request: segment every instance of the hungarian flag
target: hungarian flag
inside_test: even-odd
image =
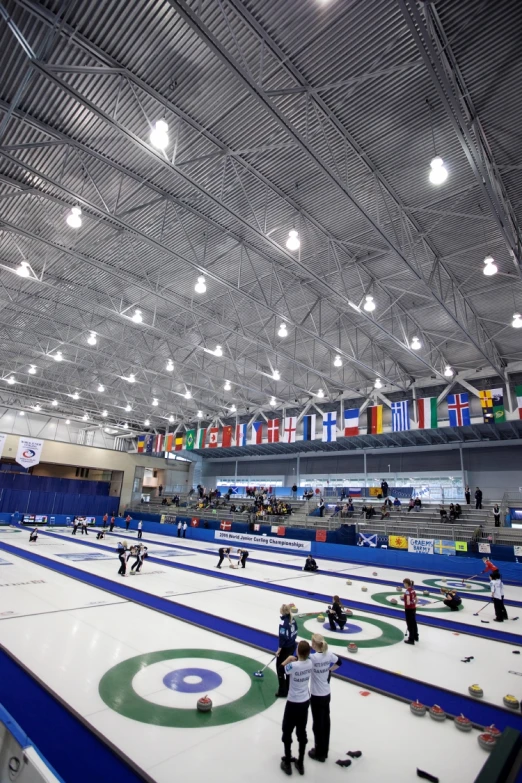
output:
[[[438,424],[437,411],[437,397],[421,398],[417,401],[418,415],[418,426],[420,429],[429,428],[437,428]]]
[[[195,518],[191,519],[191,526],[194,527],[198,527],[199,525],[199,520],[198,518]]]
[[[263,434],[263,422],[254,422],[251,427],[251,444],[262,444]]]
[[[222,447],[225,448],[231,447],[232,443],[232,426],[224,426],[222,432]]]
[[[367,411],[367,434],[380,434],[383,432],[382,415],[383,405],[376,405],[368,408]]]
[[[516,386],[515,389],[515,393],[517,400],[517,407],[518,409],[519,419],[522,419],[522,386]]]
[[[142,434],[138,436],[137,441],[137,449],[138,453],[143,453],[144,451],[146,434]]]
[[[165,441],[165,451],[170,453],[171,451],[172,453],[173,448],[174,434],[170,433],[166,436]]]
[[[198,431],[197,435],[196,444],[196,448],[201,449],[205,448],[206,433],[206,429],[201,427]]]
[[[159,453],[163,451],[163,447],[164,437],[163,435],[156,435],[154,442],[153,451],[157,453]]]
[[[315,440],[316,430],[316,414],[312,414],[303,416],[303,440],[308,441]]]
[[[350,409],[344,411],[344,435],[346,437],[359,435],[359,409]]]
[[[185,448],[187,450],[193,450],[195,445],[196,431],[193,429],[186,431],[186,435]]]
[[[175,441],[175,450],[177,451],[182,450],[183,446],[183,436],[176,436]]]
[[[289,443],[294,443],[296,439],[296,417],[286,417],[284,421],[284,427],[283,431],[282,442]]]
[[[220,529],[226,531],[230,531],[232,527],[232,521],[222,520],[220,523]]]
[[[280,420],[276,419],[277,420],[269,420],[267,429],[268,435],[268,442],[271,443],[279,442],[279,438]]]
[[[235,444],[237,446],[247,446],[247,425],[248,424],[245,423],[236,425]]]
[[[216,428],[208,428],[208,437],[207,448],[214,448],[218,446],[218,440],[219,428],[215,427]]]
[[[505,413],[503,393],[503,388],[479,391],[479,395],[483,414],[484,422],[488,423],[499,422],[505,422],[506,418]]]

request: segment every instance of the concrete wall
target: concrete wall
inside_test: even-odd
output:
[[[93,468],[110,471],[120,471],[122,476],[121,485],[119,480],[113,481],[114,488],[111,483],[111,496],[117,495],[120,490],[122,508],[130,503],[136,467],[163,468],[165,464],[164,460],[148,456],[117,451],[113,450],[45,440],[41,456],[42,462]],[[3,456],[7,458],[14,458],[17,452],[19,437],[14,435],[7,435]],[[188,477],[189,463],[169,463],[169,470],[175,471],[179,477],[178,484],[183,485]]]

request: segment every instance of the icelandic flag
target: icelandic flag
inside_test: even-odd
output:
[[[376,548],[378,543],[378,538],[377,534],[363,533],[360,532],[359,535],[357,545],[365,547],[369,547]]]
[[[348,437],[351,436],[355,436],[359,434],[359,409],[350,409],[344,411],[344,436]]]
[[[462,393],[460,394],[452,394],[447,396],[449,420],[450,426],[463,426],[470,425],[469,397],[468,393]]]
[[[262,444],[263,434],[263,422],[253,422],[251,429],[251,444]]]
[[[392,402],[391,406],[392,414],[392,431],[395,432],[402,431],[410,429],[409,408],[409,400],[403,400],[405,401]]]
[[[310,441],[315,439],[316,431],[316,414],[312,414],[303,416],[303,441]]]
[[[332,411],[334,412],[323,413],[323,434],[322,438],[323,442],[329,442],[336,441],[337,432],[336,427],[336,411]]]
[[[248,424],[245,423],[236,425],[235,444],[237,446],[247,446],[247,425]]]

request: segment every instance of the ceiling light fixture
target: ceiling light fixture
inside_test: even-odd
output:
[[[223,351],[221,346],[217,344],[216,348],[213,353],[216,357],[222,357],[223,355]]]
[[[376,304],[375,304],[373,296],[369,295],[368,294],[365,298],[365,302],[363,306],[363,309],[368,312],[373,312],[376,308]]]
[[[79,393],[76,390],[74,393],[70,395],[74,400],[78,400],[80,397]]]
[[[152,402],[152,406],[157,407],[159,403],[157,398],[153,398]]]
[[[231,411],[229,412],[235,413],[237,410],[236,406],[234,405],[236,404],[232,404],[232,405],[229,410]]]
[[[11,376],[7,378],[7,383],[10,385],[14,385],[16,382],[15,378],[12,376]]]
[[[447,377],[452,377],[454,373],[454,372],[450,365],[446,365],[444,372],[444,376]]]
[[[149,427],[150,425],[150,420],[148,419],[147,418],[144,422],[144,426]]]
[[[84,413],[83,417],[82,415],[82,420],[87,421],[89,419],[89,415],[86,413]]]
[[[170,423],[174,423],[175,420],[173,415],[171,414],[168,419],[168,420]]]
[[[375,381],[374,387],[377,389],[383,388],[382,387],[383,385],[379,377]]]
[[[272,407],[276,406],[277,402],[275,397],[273,396],[272,396],[269,403]]]
[[[493,276],[498,272],[498,268],[493,257],[489,255],[484,258],[484,262],[483,274],[487,276]]]
[[[206,291],[205,277],[200,275],[197,279],[197,283],[195,285],[195,292],[199,294],[204,294]]]
[[[273,372],[272,376],[274,380],[279,381],[280,379],[280,372],[277,370],[273,370]]]
[[[319,388],[316,394],[317,397],[320,398],[324,398],[325,395],[323,389],[321,388]]]
[[[448,171],[445,166],[443,160],[440,156],[436,156],[431,160],[430,165],[431,169],[429,173],[429,180],[432,184],[437,185],[443,184],[446,180],[448,176]]]
[[[36,365],[32,364],[29,366],[28,373],[33,375],[37,373]]]
[[[342,367],[343,363],[341,357],[338,355],[337,354],[334,360],[334,366],[337,367]]]
[[[286,243],[287,250],[294,251],[299,250],[300,244],[299,236],[297,230],[293,229],[289,231],[289,233]]]
[[[158,120],[150,134],[150,141],[153,146],[158,149],[163,150],[168,146],[169,142],[168,129],[168,123],[164,120]]]
[[[284,338],[288,336],[288,334],[287,327],[285,323],[282,323],[279,328],[278,335],[279,337]]]
[[[41,410],[41,408],[40,404],[36,404],[31,407],[37,412]]]
[[[410,345],[411,350],[419,350],[421,347],[421,343],[418,337],[414,336]]]
[[[126,412],[130,412],[132,409],[132,407],[128,402],[126,406],[125,405],[125,410]]]
[[[172,360],[170,358],[167,362],[166,367],[166,371],[171,372],[174,370],[174,365]]]
[[[515,313],[513,316],[512,327],[515,328],[522,328],[522,317],[519,313]]]
[[[26,261],[22,261],[19,266],[15,269],[17,275],[21,277],[26,278],[30,277],[31,272],[30,271],[29,263]]]
[[[187,400],[192,398],[192,395],[190,391],[188,389],[183,396],[184,396],[185,400],[186,398]]]
[[[105,391],[105,387],[104,385],[100,383],[97,388],[97,391],[101,393]]]
[[[131,373],[126,379],[129,383],[135,383],[135,374]]]
[[[138,309],[136,309],[134,313],[131,318],[131,319],[134,323],[139,324],[143,322],[142,311]]]
[[[19,411],[19,416],[23,416],[21,417],[25,416],[25,412],[23,411]]]
[[[107,410],[103,410],[101,414],[102,417],[105,418],[108,416],[108,412]]]
[[[91,331],[87,341],[89,345],[94,346],[97,344],[97,336],[95,332]]]
[[[63,355],[61,351],[57,351],[53,356],[54,360],[58,362],[61,362],[63,359]]]
[[[198,410],[197,415],[198,418],[202,418],[203,416],[203,414],[201,410]]]
[[[123,425],[124,430],[125,429],[128,429],[128,424],[126,421]]]
[[[76,229],[81,227],[82,223],[81,215],[82,213],[80,206],[73,206],[71,210],[66,219],[67,224],[72,228]]]
[[[51,404],[53,407],[57,407],[58,405],[58,400],[54,399],[55,400],[52,400]]]
[[[66,419],[65,422],[66,425],[70,425],[71,421],[70,423],[70,419]]]
[[[226,391],[230,391],[232,387],[230,381],[226,380],[224,386],[224,390]]]

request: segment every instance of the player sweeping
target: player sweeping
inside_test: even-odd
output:
[[[306,727],[310,702],[309,689],[309,682],[311,677],[313,666],[310,656],[310,644],[303,640],[298,643],[297,654],[297,661],[294,656],[287,657],[283,663],[284,670],[290,681],[287,701],[282,724],[282,738],[285,754],[282,758],[280,767],[288,775],[292,774],[292,761],[294,761],[296,768],[300,774],[304,775],[304,758],[307,741]],[[298,759],[292,758],[291,751],[293,732],[295,728],[299,747]]]
[[[232,565],[232,562],[230,556],[231,551],[232,553],[232,548],[228,547],[222,547],[218,549],[219,553],[219,559],[218,563],[216,567],[221,569],[221,565],[226,556],[227,559],[228,557],[229,564]]]
[[[147,556],[147,547],[143,545],[140,545],[135,548],[135,555],[136,559],[131,568],[130,574],[134,575],[136,573],[140,573],[144,560]]]
[[[279,685],[276,697],[286,698],[288,694],[289,682],[284,670],[284,663],[289,656],[295,655],[296,641],[298,629],[297,624],[288,605],[283,604],[280,609],[279,638],[279,646],[276,653],[277,657],[276,667]]]
[[[30,535],[29,542],[36,542],[38,537],[38,528],[36,527],[31,531]]]

